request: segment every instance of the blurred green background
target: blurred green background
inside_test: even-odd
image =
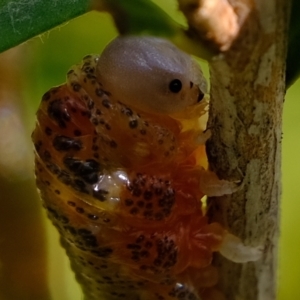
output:
[[[65,81],[65,74],[72,65],[80,62],[82,57],[91,53],[100,53],[105,45],[118,34],[109,15],[92,12],[31,40],[22,45],[0,55],[0,79],[6,86],[0,93],[0,300],[81,300],[82,296],[69,267],[69,263],[63,250],[59,245],[58,234],[46,218],[36,192],[33,177],[33,159],[30,136],[35,120],[35,112],[42,96],[50,87],[61,84]],[[300,167],[300,144],[298,140],[300,124],[300,118],[298,114],[300,110],[300,82],[292,86],[287,93],[284,112],[283,144],[283,189],[282,208],[278,297],[279,300],[300,299],[299,281],[300,275],[300,261],[298,257],[300,242],[300,218],[297,213],[300,208],[300,189],[297,172]],[[182,15],[176,11],[176,3],[172,0],[165,0],[158,3],[177,19],[183,21]]]

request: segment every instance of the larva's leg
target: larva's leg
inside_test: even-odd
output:
[[[243,263],[251,261],[255,261],[259,260],[262,256],[263,251],[263,247],[261,246],[253,247],[244,245],[242,241],[237,237],[229,233],[227,233],[224,237],[220,248],[219,251],[223,256],[232,261],[238,263]]]
[[[221,196],[227,194],[231,194],[235,192],[239,189],[239,185],[235,182],[231,182],[226,180],[222,180],[218,178],[216,174],[210,171],[203,170],[201,173],[200,180],[200,184],[202,192],[206,195],[211,197],[216,196]]]
[[[210,131],[209,129],[205,131],[200,133],[199,134],[196,140],[198,145],[204,145],[209,138],[211,137],[211,129]]]
[[[194,229],[190,240],[191,244],[195,246],[195,248],[192,254],[197,253],[196,257],[190,256],[195,259],[192,262],[192,264],[195,268],[199,262],[199,254],[205,247],[212,252],[219,252],[223,256],[232,261],[238,263],[243,263],[251,261],[255,261],[261,258],[263,249],[261,246],[256,247],[250,246],[245,245],[240,239],[226,230],[218,223],[211,223],[204,226],[198,221],[199,223],[192,221],[191,226]],[[203,252],[202,255],[203,258]]]

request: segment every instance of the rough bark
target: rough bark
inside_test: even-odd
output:
[[[284,0],[276,0],[272,1],[260,0],[252,1],[240,1],[252,6],[252,10],[243,24],[239,37],[226,53],[211,63],[210,67],[211,77],[211,96],[210,113],[208,125],[212,132],[212,137],[207,144],[207,152],[211,169],[217,173],[219,177],[223,179],[240,181],[240,188],[238,192],[228,196],[209,199],[209,214],[212,220],[217,220],[226,226],[230,232],[240,237],[246,244],[255,246],[264,245],[264,251],[262,259],[253,263],[235,264],[217,255],[214,262],[220,270],[220,288],[225,294],[228,300],[276,300],[277,259],[280,217],[281,175],[281,153],[282,109],[285,92],[285,69],[287,34],[287,29],[290,1]]]

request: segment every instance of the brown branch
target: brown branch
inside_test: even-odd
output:
[[[212,220],[222,223],[229,231],[242,239],[246,244],[255,246],[264,245],[263,258],[255,263],[235,264],[217,255],[214,264],[218,266],[220,273],[220,288],[229,300],[276,300],[276,278],[280,208],[281,184],[281,146],[282,108],[285,92],[285,68],[288,19],[291,1],[281,0],[270,1],[262,0],[179,0],[180,6],[187,17],[192,31],[196,31],[199,37],[208,39],[221,50],[228,49],[222,56],[217,58],[210,64],[211,80],[211,99],[208,125],[213,135],[206,145],[210,167],[220,178],[233,181],[240,180],[242,189],[232,195],[209,199],[209,215]],[[210,4],[210,13],[204,13]]]
[[[190,32],[195,34],[202,40],[204,40],[209,43],[212,47],[222,51],[228,50],[232,43],[237,37],[243,24],[251,9],[252,5],[251,1],[246,0],[242,1],[214,0],[178,0],[180,9],[186,16],[190,28]]]
[[[212,132],[212,137],[207,144],[207,150],[211,169],[217,173],[220,178],[230,180],[238,180],[242,182],[240,190],[232,195],[209,199],[210,208],[209,213],[212,220],[217,220],[226,226],[229,231],[243,239],[245,243],[255,246],[264,244],[264,254],[262,259],[254,263],[235,264],[219,256],[214,260],[220,271],[220,288],[226,295],[227,299],[250,300],[276,300],[276,278],[278,245],[279,209],[281,190],[280,176],[281,170],[281,145],[282,107],[285,91],[285,66],[288,18],[290,1],[282,0],[271,1],[257,0],[255,6],[242,27],[239,37],[228,51],[222,57],[212,62],[210,66],[211,76],[211,102],[208,126]]]

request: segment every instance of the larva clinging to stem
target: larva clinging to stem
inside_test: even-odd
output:
[[[206,138],[197,119],[207,111],[206,82],[199,67],[190,56],[182,52],[169,42],[159,38],[147,37],[120,37],[110,43],[100,56],[92,55],[86,56],[81,64],[75,66],[67,73],[67,83],[50,90],[44,95],[37,114],[37,125],[32,136],[35,146],[37,184],[50,219],[60,232],[62,242],[87,300],[139,299],[143,300],[162,299],[166,300],[185,299],[189,300],[210,299],[222,299],[213,288],[217,280],[217,271],[211,266],[212,252],[219,251],[230,259],[239,262],[259,259],[260,249],[243,246],[240,240],[230,234],[218,223],[209,224],[201,208],[201,198],[206,194],[215,196],[232,192],[236,189],[235,184],[219,179],[201,165],[204,146],[201,142]]]

